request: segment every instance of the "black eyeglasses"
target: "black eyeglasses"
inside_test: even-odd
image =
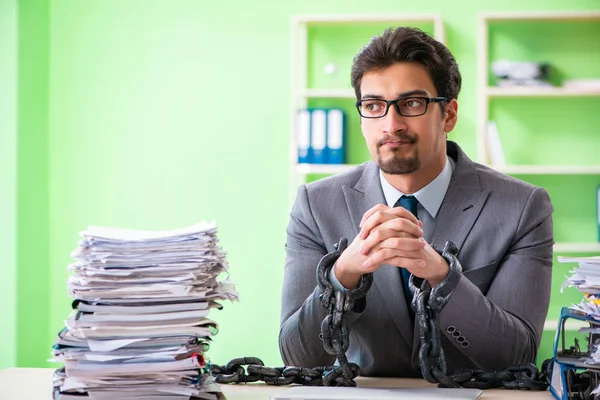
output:
[[[393,103],[395,109],[399,115],[410,117],[414,117],[422,115],[427,112],[428,104],[450,100],[445,97],[403,97],[393,100],[370,99],[358,100],[355,105],[362,118],[381,118],[387,115],[390,107]]]

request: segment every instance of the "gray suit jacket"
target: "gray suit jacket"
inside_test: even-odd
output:
[[[456,162],[451,182],[435,221],[435,227],[427,241],[438,249],[442,249],[447,240],[452,240],[459,249],[458,258],[463,268],[463,274],[458,285],[439,315],[442,345],[446,355],[449,372],[464,368],[502,369],[514,364],[535,361],[550,298],[553,236],[552,214],[553,208],[545,190],[504,175],[470,160],[456,143],[448,141],[448,153]],[[326,314],[318,298],[321,292],[316,282],[316,266],[323,255],[334,250],[333,246],[342,236],[352,241],[359,231],[359,223],[365,211],[379,203],[385,204],[376,164],[367,162],[350,171],[300,187],[292,211],[287,232],[286,261],[283,283],[279,346],[285,364],[306,367],[331,365],[335,359],[325,352],[319,337],[321,323]],[[344,321],[350,329],[349,361],[358,363],[364,376],[420,377],[418,354],[419,330],[410,320],[397,266],[382,265],[374,274],[374,283],[366,297],[366,309],[361,313],[349,312]]]

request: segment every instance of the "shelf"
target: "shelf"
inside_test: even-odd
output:
[[[355,100],[356,97],[353,89],[305,89],[300,93],[306,98],[346,98],[350,99]]]
[[[596,174],[600,175],[600,165],[579,166],[543,165],[513,165],[499,166],[487,165],[490,167],[502,173],[518,175],[534,175],[538,174],[543,175],[592,175]]]
[[[592,97],[596,96],[600,97],[600,88],[582,89],[574,89],[559,87],[488,87],[484,93],[489,97]]]
[[[577,320],[572,319],[568,319],[565,324],[565,331],[576,331],[581,328],[585,328],[590,326],[588,322]],[[545,320],[543,331],[556,331],[558,327],[558,320]]]
[[[548,12],[543,11],[541,12],[500,12],[484,13],[480,14],[481,18],[488,21],[513,21],[517,20],[522,21],[567,21],[596,20],[600,19],[600,12],[594,11],[570,11]]]
[[[328,24],[341,23],[345,24],[352,23],[396,23],[400,21],[405,22],[420,22],[429,23],[437,21],[441,21],[441,14],[334,14],[326,15],[300,15],[293,17],[294,23],[307,24]]]
[[[559,87],[488,87],[485,94],[489,97],[600,97],[600,88],[582,89],[574,89]],[[302,96],[308,98],[342,98],[355,99],[355,94],[353,89],[304,89],[301,93]]]
[[[352,164],[297,164],[297,172],[303,174],[335,174],[347,171],[357,166]]]
[[[562,254],[571,253],[600,253],[600,243],[575,243],[561,242],[557,242],[554,246],[554,252]]]
[[[488,165],[490,167],[506,174],[523,175],[583,175],[596,174],[600,175],[600,165],[584,166],[558,166],[550,165],[546,166],[542,165],[509,165],[502,167]],[[297,164],[297,172],[303,174],[332,174],[346,171],[356,166],[355,164]]]

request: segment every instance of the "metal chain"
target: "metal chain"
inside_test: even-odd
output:
[[[323,386],[323,376],[334,368],[333,366],[312,368],[288,367],[279,367],[273,368],[265,367],[263,361],[255,357],[245,357],[231,360],[227,365],[223,366],[212,364],[210,367],[210,373],[215,379],[216,383],[224,384],[237,383],[245,383],[262,381],[269,385],[282,385],[299,384],[307,386]]]
[[[449,295],[456,286],[462,272],[462,268],[456,257],[458,250],[454,243],[447,242],[441,254],[448,263],[450,268],[447,278],[433,289],[427,281],[421,282],[421,288],[416,287],[414,283],[414,276],[410,275],[409,286],[413,294],[412,308],[415,312],[415,317],[420,329],[420,345],[419,356],[421,373],[426,380],[431,383],[437,383],[438,387],[455,388],[459,387],[485,389],[494,388],[544,390],[548,389],[548,380],[550,375],[545,374],[546,370],[540,373],[534,364],[521,364],[509,367],[502,371],[488,372],[474,369],[458,372],[452,375],[447,375],[447,369],[445,357],[441,342],[441,338],[437,316],[443,306],[449,300]]]
[[[322,323],[320,337],[326,352],[336,357],[339,365],[313,368],[287,367],[267,368],[259,358],[253,357],[238,358],[231,360],[226,366],[210,365],[210,372],[218,383],[242,383],[262,381],[270,385],[282,385],[297,384],[317,386],[356,386],[355,378],[359,375],[360,369],[357,364],[348,362],[346,355],[349,345],[349,332],[343,320],[344,314],[351,310],[361,311],[365,306],[364,298],[373,283],[373,273],[362,275],[358,289],[345,291],[335,291],[329,280],[329,273],[342,252],[346,249],[348,242],[346,238],[342,238],[334,246],[335,250],[322,258],[317,267],[317,281],[321,290],[320,301],[328,313]],[[544,390],[548,388],[552,365],[552,359],[546,360],[540,373],[534,364],[525,364],[509,367],[501,371],[489,372],[474,369],[458,372],[452,375],[447,375],[447,368],[437,317],[439,312],[458,283],[462,272],[462,268],[456,257],[458,250],[453,242],[447,242],[441,254],[449,264],[450,271],[447,277],[433,289],[427,281],[422,281],[419,289],[415,284],[415,278],[411,275],[409,282],[410,289],[413,294],[412,306],[420,332],[420,345],[419,354],[421,373],[428,382],[437,383],[439,387],[455,388],[459,387],[485,389],[494,388]]]
[[[322,292],[319,297],[322,305],[328,312],[321,325],[321,332],[319,336],[327,353],[336,357],[338,365],[324,367],[308,368],[291,367],[267,368],[260,359],[253,357],[239,358],[232,360],[225,366],[211,365],[210,371],[217,383],[236,383],[255,382],[260,380],[272,385],[286,385],[294,383],[303,385],[326,386],[356,386],[355,378],[359,375],[360,369],[357,364],[348,362],[346,352],[349,346],[349,332],[344,322],[344,316],[347,311],[364,309],[365,304],[364,299],[373,282],[373,273],[362,275],[357,289],[345,291],[336,291],[329,280],[329,273],[342,252],[347,248],[348,242],[346,238],[341,238],[339,242],[334,245],[334,251],[327,254],[320,260],[316,271],[318,285]]]
[[[341,238],[339,242],[334,245],[334,251],[327,254],[320,261],[317,267],[317,282],[322,292],[319,297],[322,305],[328,312],[321,325],[321,332],[319,336],[327,353],[336,357],[338,365],[323,375],[323,386],[356,386],[355,378],[359,375],[360,369],[357,364],[348,362],[346,355],[349,345],[349,332],[343,320],[344,314],[360,306],[357,302],[362,301],[373,283],[373,273],[366,274],[361,277],[358,288],[346,291],[334,290],[333,286],[329,280],[329,274],[335,263],[348,244],[347,238]],[[364,308],[364,301],[362,307]]]

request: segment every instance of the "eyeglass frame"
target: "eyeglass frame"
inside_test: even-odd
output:
[[[424,115],[427,112],[429,103],[438,103],[444,101],[449,101],[450,99],[446,97],[436,97],[414,96],[403,96],[393,100],[387,100],[374,98],[357,100],[355,103],[355,107],[356,107],[359,114],[362,118],[373,119],[383,118],[388,114],[390,106],[393,104],[396,111],[399,115],[406,117],[415,117]],[[401,113],[398,104],[399,100],[404,100],[407,99],[421,99],[426,101],[425,108],[423,113],[414,115],[405,115]],[[381,101],[386,103],[386,109],[383,115],[374,117],[369,117],[363,116],[360,110],[360,107],[363,101]]]

